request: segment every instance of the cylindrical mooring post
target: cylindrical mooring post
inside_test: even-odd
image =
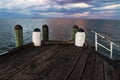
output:
[[[16,43],[16,47],[22,46],[23,44],[23,29],[21,25],[17,25],[14,27],[15,37]]]
[[[84,46],[85,42],[86,35],[84,30],[81,28],[79,28],[76,33],[75,36],[75,46],[82,47]]]
[[[36,46],[41,46],[41,32],[39,28],[35,28],[32,35],[32,41],[35,47]]]
[[[79,28],[77,25],[74,25],[72,29],[72,30],[71,36],[72,40],[75,40],[75,35],[77,31]]]
[[[36,46],[41,46],[41,32],[39,28],[35,28],[32,35],[32,41],[35,47]]]
[[[48,41],[49,39],[49,29],[47,25],[43,25],[42,27],[43,37],[43,41]]]

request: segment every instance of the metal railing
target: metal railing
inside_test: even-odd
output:
[[[99,46],[105,49],[110,52],[110,57],[112,60],[113,54],[113,45],[117,46],[118,48],[119,46],[113,42],[102,35],[93,30],[90,31],[93,32],[95,35],[95,50],[98,51],[98,46]],[[98,42],[98,36],[104,39],[104,40],[108,40],[106,41],[110,42],[110,48],[108,48],[105,46]]]

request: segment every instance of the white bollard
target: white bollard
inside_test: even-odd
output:
[[[36,28],[35,28],[32,34],[32,41],[35,47],[36,46],[41,46],[41,33],[40,29]]]
[[[80,28],[81,29],[78,29],[77,33],[75,35],[75,46],[82,47],[84,46],[85,40],[86,35],[84,30]]]

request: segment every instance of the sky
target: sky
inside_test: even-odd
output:
[[[120,19],[120,0],[0,0],[0,18],[77,18],[94,19]]]

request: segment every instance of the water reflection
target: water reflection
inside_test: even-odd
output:
[[[70,40],[71,39],[71,35],[72,27],[75,25],[77,25],[84,29],[86,29],[85,24],[87,23],[83,20],[82,20],[78,19],[80,20],[74,19],[48,19],[46,20],[48,27],[49,25],[50,31],[50,39],[55,40]]]

